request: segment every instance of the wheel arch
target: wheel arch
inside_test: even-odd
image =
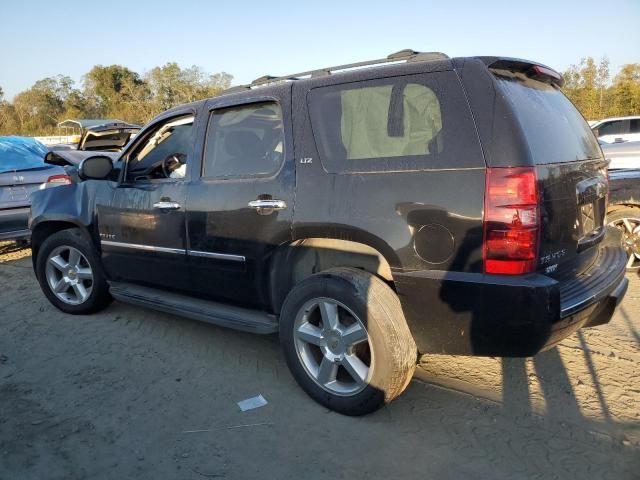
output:
[[[95,246],[94,237],[89,228],[77,219],[61,217],[37,221],[34,221],[31,226],[32,233],[31,236],[32,261],[35,269],[35,264],[40,247],[46,238],[60,231],[73,228],[78,228]]]
[[[397,265],[397,257],[391,252],[383,253],[377,248],[369,244],[356,241],[333,238],[317,237],[311,236],[293,241],[278,247],[271,259],[268,271],[269,277],[269,299],[273,313],[279,313],[286,296],[296,284],[316,273],[338,267],[348,267],[360,269],[375,275],[383,280],[395,290],[392,268]]]

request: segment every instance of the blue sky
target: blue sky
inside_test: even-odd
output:
[[[95,64],[122,64],[140,73],[167,62],[176,61],[182,66],[197,65],[212,73],[225,71],[234,75],[234,83],[244,83],[266,74],[286,74],[313,68],[381,57],[404,48],[426,51],[442,51],[452,56],[477,55],[506,55],[536,60],[560,70],[588,55],[597,57],[609,55],[613,74],[622,64],[640,62],[640,0],[578,1],[466,1],[462,0],[418,1],[295,1],[209,1],[177,0],[136,1],[106,0],[101,7],[98,1],[3,0],[0,9],[0,84],[9,99],[41,78],[63,73],[78,81]]]

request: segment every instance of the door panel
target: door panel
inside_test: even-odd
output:
[[[111,204],[107,206],[98,206],[99,230],[102,248],[103,264],[110,279],[182,290],[188,289],[186,265],[185,190],[184,182],[134,186],[121,186],[116,188]],[[173,201],[181,206],[177,209],[161,209],[153,206],[161,202]]]
[[[187,246],[186,225],[186,191],[188,183],[185,173],[193,159],[194,143],[194,112],[188,110],[157,122],[155,126],[147,129],[123,157],[125,169],[121,183],[115,186],[110,204],[96,206],[104,267],[110,279],[185,292],[190,292],[186,251]]]
[[[187,222],[189,238],[188,254],[192,284],[198,295],[207,298],[220,299],[258,308],[268,306],[268,264],[275,247],[291,240],[295,178],[291,134],[290,106],[289,101],[290,85],[283,85],[273,97],[256,97],[244,105],[234,105],[224,98],[211,100],[206,106],[210,121],[201,121],[199,138],[205,138],[201,179],[192,181],[187,196]]]

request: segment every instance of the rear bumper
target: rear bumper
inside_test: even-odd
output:
[[[408,324],[420,352],[468,355],[526,357],[553,346],[580,328],[608,323],[626,291],[628,280],[624,277],[626,257],[621,247],[618,232],[608,228],[605,238],[598,246],[598,253],[594,262],[587,270],[570,279],[559,281],[541,274],[533,274],[516,277],[475,273],[431,271],[400,273],[394,275],[398,292]]]
[[[0,210],[0,240],[17,239],[29,238],[31,233],[28,227],[29,207],[24,207],[22,208],[15,208]]]

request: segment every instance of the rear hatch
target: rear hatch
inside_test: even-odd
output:
[[[608,184],[606,164],[600,148],[586,121],[560,90],[561,78],[554,72],[544,67],[518,62],[503,61],[489,65],[498,90],[503,94],[518,125],[530,156],[529,163],[535,169],[538,185],[540,226],[537,270],[558,279],[566,278],[586,270],[595,260],[598,245],[604,237],[605,231],[606,199]]]
[[[91,151],[109,151],[118,152],[122,150],[127,144],[139,131],[142,128],[136,125],[122,123],[112,123],[98,126],[87,129],[78,144],[78,150]]]

